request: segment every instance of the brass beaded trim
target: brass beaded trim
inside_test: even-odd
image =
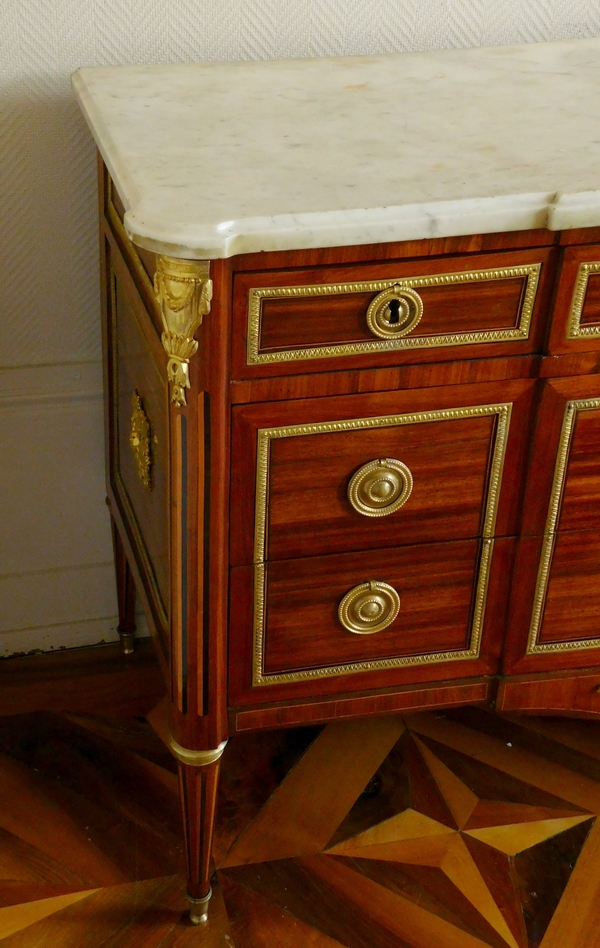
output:
[[[406,414],[259,429],[257,433],[257,469],[255,503],[253,658],[252,678],[254,686],[288,683],[362,672],[470,659],[479,657],[493,547],[493,535],[494,531],[512,407],[511,403],[497,404],[418,412]],[[496,416],[496,426],[485,506],[482,543],[477,570],[476,590],[473,608],[469,648],[439,653],[423,654],[329,666],[286,673],[265,674],[266,543],[270,454],[270,444],[273,439],[334,432],[404,425],[484,416]]]
[[[540,558],[536,582],[526,655],[532,655],[550,652],[559,653],[600,647],[600,637],[576,641],[540,643],[539,639],[546,599],[553,553],[557,535],[557,526],[561,509],[566,477],[566,473],[576,419],[579,412],[600,409],[600,398],[569,400],[566,405],[560,437]]]
[[[510,341],[528,340],[533,309],[542,265],[538,264],[457,272],[416,277],[331,284],[260,288],[249,289],[247,356],[247,365],[275,363],[383,352],[403,349],[428,348]],[[261,317],[263,300],[273,299],[322,297],[370,292],[377,293],[396,287],[413,288],[439,286],[510,279],[525,276],[526,282],[518,325],[512,328],[431,335],[368,340],[358,342],[260,352]]]
[[[600,337],[600,324],[581,325],[581,320],[590,274],[600,273],[600,261],[583,263],[579,264],[567,323],[566,340],[588,337]]]

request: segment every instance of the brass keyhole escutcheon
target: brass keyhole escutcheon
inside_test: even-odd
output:
[[[423,302],[418,293],[409,287],[396,284],[376,295],[367,309],[367,322],[370,330],[376,335],[384,339],[397,338],[404,336],[413,330],[421,319],[423,312]]]
[[[393,623],[399,613],[400,607],[400,597],[394,588],[385,582],[372,580],[354,587],[341,600],[338,611],[339,622],[349,631],[358,634],[371,634],[384,629]]]
[[[354,474],[349,483],[347,492],[349,501],[355,510],[364,516],[379,517],[390,515],[404,505],[410,496],[413,486],[413,477],[407,465],[396,459],[387,458],[374,460],[364,465]]]

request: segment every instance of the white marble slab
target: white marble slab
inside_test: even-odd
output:
[[[126,208],[125,225],[134,242],[148,249],[188,258],[220,258],[243,252],[320,247],[544,227],[559,229],[600,225],[600,38],[557,43],[360,57],[80,69],[73,77],[74,90]]]

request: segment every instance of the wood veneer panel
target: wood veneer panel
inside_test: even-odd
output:
[[[265,300],[263,304],[260,343],[260,352],[364,341],[372,341],[373,335],[363,317],[375,293],[367,292],[354,294],[320,298]],[[441,332],[458,333],[512,327],[516,324],[524,288],[524,281],[521,277],[491,283],[467,284],[459,289],[453,286],[419,288],[419,294],[423,301],[424,315],[419,325],[419,334],[435,335]],[[339,282],[334,275],[319,274],[320,281]],[[309,273],[305,277],[308,284],[317,278],[317,274]],[[269,281],[268,275],[259,276],[262,284]],[[293,280],[295,275],[281,274],[284,279]]]
[[[522,534],[526,536],[538,536],[548,531],[548,513],[568,402],[600,398],[600,375],[587,375],[552,380],[545,383],[537,415],[526,484],[523,511]],[[592,409],[577,410],[570,442],[565,444],[568,449],[563,491],[558,495],[558,517],[554,529],[588,529],[599,521],[596,511],[596,498],[600,496],[600,482],[595,461],[598,450],[598,435],[600,428],[600,410]]]
[[[228,260],[211,262],[211,275],[214,291],[210,314],[204,320],[196,335],[199,346],[197,355],[190,362],[190,388],[187,394],[187,408],[172,410],[173,416],[187,419],[188,443],[186,534],[187,553],[188,613],[187,644],[184,650],[187,672],[187,701],[172,715],[171,726],[175,739],[185,747],[217,747],[227,736],[226,713],[226,663],[229,503],[230,416],[228,398],[230,313],[229,298],[230,273]]]
[[[488,586],[481,652],[478,657],[428,663],[418,660],[413,665],[374,670],[365,670],[337,677],[328,677],[277,683],[252,687],[250,671],[255,654],[252,637],[252,594],[253,572],[251,566],[232,569],[231,601],[236,603],[231,615],[230,648],[236,653],[236,663],[230,665],[229,695],[230,705],[239,713],[243,707],[285,701],[296,705],[294,715],[298,722],[302,707],[295,702],[304,698],[330,695],[349,698],[374,689],[393,688],[425,681],[430,686],[459,674],[463,678],[476,678],[495,673],[505,626],[508,589],[516,540],[510,538],[495,539],[492,566]],[[311,709],[306,705],[307,722],[311,720]],[[315,588],[315,594],[322,598],[324,593]],[[398,548],[398,555],[404,549],[404,556],[410,548]],[[448,695],[449,702],[454,703],[456,696]],[[313,565],[311,582],[316,583]],[[301,561],[280,561],[283,565]],[[277,720],[267,714],[267,720]],[[434,602],[431,607],[435,613]]]
[[[489,416],[427,422],[423,424],[355,431],[346,431],[273,440],[270,453],[268,558],[274,560],[308,556],[317,551],[323,554],[424,542],[478,536],[481,531],[488,483],[489,463],[496,430],[496,417]],[[389,516],[373,518],[362,515],[353,508],[348,498],[348,482],[361,466],[377,458],[393,458],[407,464],[413,479],[412,493],[404,505]]]
[[[600,539],[595,531],[558,533],[553,551],[544,612],[538,642],[542,644],[598,639],[598,646],[600,650]],[[584,659],[588,665],[593,661],[594,654],[593,649],[591,654]]]
[[[598,359],[587,353],[544,360],[543,367],[541,356],[516,356],[411,366],[396,366],[378,369],[367,369],[300,375],[271,379],[261,379],[233,382],[231,386],[231,404],[243,404],[249,402],[279,401],[381,391],[392,391],[505,380],[520,378],[537,378],[547,364],[556,363],[555,374],[581,375],[596,370]],[[564,369],[565,360],[569,360],[569,369]]]
[[[547,308],[555,264],[553,251],[539,248],[473,257],[469,256],[394,263],[383,263],[319,269],[238,273],[235,278],[233,314],[233,379],[290,375],[394,364],[410,364],[533,352],[540,350],[544,333],[543,315]],[[375,353],[274,361],[247,365],[246,336],[248,317],[248,290],[253,287],[314,285],[401,278],[480,269],[532,264],[541,262],[542,268],[528,339],[399,349]],[[319,297],[309,301],[294,297],[274,303],[262,301],[269,329],[263,343],[259,341],[259,353],[276,352],[278,348],[308,348],[312,335],[314,346],[375,340],[366,326],[366,310],[375,293]],[[523,285],[507,286],[502,280],[497,283],[480,282],[423,288],[425,311],[414,336],[495,329],[511,329],[518,325]],[[272,305],[272,319],[267,315]]]
[[[578,413],[571,441],[558,526],[558,530],[588,530],[600,523],[600,408],[593,410],[586,410]]]
[[[600,227],[590,227],[588,228],[575,228],[563,231],[559,233],[561,245],[581,244],[590,243],[600,243]]]
[[[164,366],[155,362],[153,354],[126,295],[124,287],[115,275],[114,300],[115,363],[112,368],[116,375],[115,436],[115,454],[113,478],[118,478],[118,490],[124,492],[128,500],[160,594],[163,611],[167,611],[169,603],[169,487],[168,482],[169,466],[168,393]],[[151,488],[146,487],[140,480],[130,443],[134,392],[138,395],[149,424]]]
[[[600,370],[600,354],[599,351],[583,352],[546,355],[539,360],[539,378],[562,378],[570,376],[578,376],[598,374]]]
[[[600,641],[598,603],[598,593],[600,589],[600,551],[596,531],[590,530],[586,532],[559,532],[554,538],[524,537],[520,540],[516,559],[503,667],[505,674],[520,674],[545,670],[549,672],[579,667],[586,668],[600,663]],[[535,608],[539,565],[546,549],[550,551],[548,576],[539,610]]]
[[[291,704],[246,711],[231,711],[231,729],[239,732],[272,727],[296,726],[303,724],[326,722],[331,719],[337,720],[365,715],[384,714],[396,711],[423,710],[430,708],[481,704],[491,700],[491,682],[487,680],[475,681],[455,681],[450,684],[434,684],[425,688],[406,687],[400,691],[351,698],[343,697],[327,701],[313,701],[309,703]]]
[[[600,274],[596,273],[589,276],[581,317],[581,325],[587,325],[592,324],[598,326],[600,325]],[[598,255],[600,258],[600,247]]]
[[[267,611],[265,669],[266,674],[289,672],[303,669],[468,648],[472,593],[479,548],[478,540],[469,540],[371,551],[367,563],[363,553],[272,562],[267,569]],[[342,626],[337,615],[339,602],[348,591],[370,578],[386,582],[400,593],[401,603],[399,617],[387,628],[372,635],[355,635]]]
[[[546,675],[517,676],[500,682],[497,701],[498,710],[504,712],[516,712],[524,714],[569,714],[575,716],[595,718],[600,716],[600,673],[580,672],[566,672],[551,678]]]
[[[234,258],[236,271],[279,269],[290,267],[302,267],[395,259],[437,256],[441,257],[451,254],[470,254],[489,251],[551,246],[560,242],[560,234],[543,229],[534,230],[423,239],[418,240],[303,250],[263,252],[240,255]],[[587,230],[576,233],[588,234]],[[566,231],[565,236],[573,232]]]
[[[278,487],[276,471],[267,487],[281,490],[280,506],[274,517],[288,518],[290,526],[277,537],[277,520],[270,527],[279,546],[274,555],[281,555],[289,542],[289,556],[334,552],[479,535],[481,530],[486,421],[468,417],[451,420],[438,419],[430,430],[429,421],[393,426],[388,434],[383,428],[361,429],[353,436],[348,432],[332,435],[320,433],[307,440],[305,435],[272,439],[270,450],[275,464],[281,457],[282,487]],[[253,562],[258,429],[362,419],[510,403],[512,407],[495,531],[498,536],[516,533],[536,384],[527,379],[471,385],[272,403],[236,407],[233,412],[233,453],[230,555],[232,566]],[[414,496],[392,516],[373,520],[354,512],[344,497],[349,479],[359,466],[378,457],[396,457],[411,467],[413,449],[415,454]],[[452,483],[454,499],[446,492],[445,477]],[[440,450],[431,452],[428,431],[432,430],[431,440]],[[302,488],[302,503],[296,502],[294,492]],[[463,466],[462,454],[469,460]],[[443,472],[435,475],[437,465]]]

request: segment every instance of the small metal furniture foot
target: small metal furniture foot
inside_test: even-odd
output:
[[[118,629],[121,644],[123,652],[126,655],[133,654],[134,651],[135,635],[134,631],[125,632]]]
[[[189,913],[190,922],[194,925],[198,925],[206,923],[208,918],[208,904],[212,895],[212,890],[210,887],[208,893],[204,898],[196,899],[188,895],[187,897],[190,908]]]

